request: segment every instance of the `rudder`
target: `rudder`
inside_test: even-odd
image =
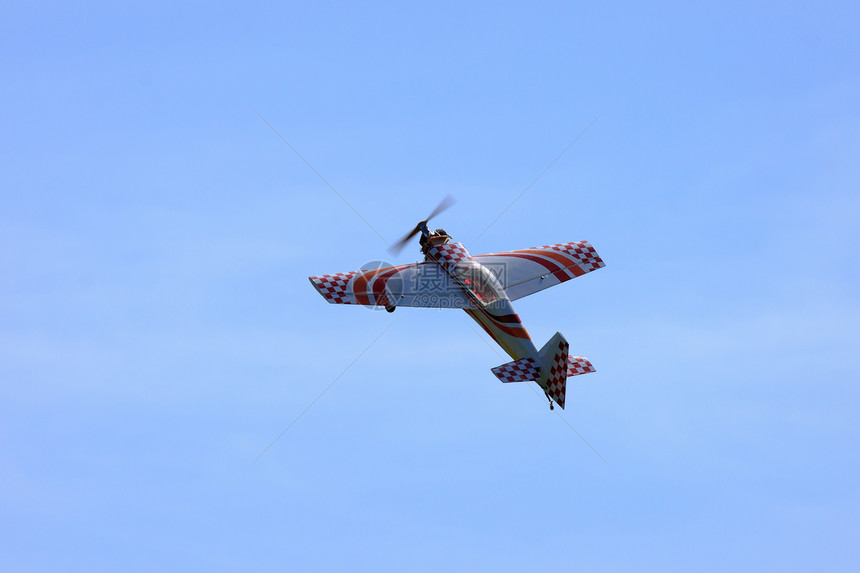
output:
[[[566,392],[566,382],[568,375],[568,360],[569,344],[561,333],[557,332],[543,347],[539,353],[540,369],[541,373],[540,384],[549,398],[564,409]]]

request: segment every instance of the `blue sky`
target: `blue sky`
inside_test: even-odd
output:
[[[0,141],[0,561],[6,571],[366,570],[853,571],[860,565],[859,332],[860,94],[857,3],[602,4],[532,3],[322,4],[44,3],[0,7],[0,115],[4,136]],[[554,412],[526,385],[501,385],[488,370],[507,360],[462,312],[402,308],[393,314],[325,304],[306,276],[354,269],[376,258],[450,192],[459,202],[436,221],[476,254],[587,238],[608,267],[515,303],[538,346],[559,330],[599,371],[570,381],[566,412]],[[383,236],[382,240],[260,120],[257,111]],[[479,234],[597,117],[598,121],[483,235]],[[335,384],[254,464],[265,447],[335,379]],[[406,249],[395,262],[417,260],[417,246]]]

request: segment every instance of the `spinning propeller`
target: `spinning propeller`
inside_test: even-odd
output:
[[[445,197],[426,219],[420,222],[408,233],[402,238],[388,248],[389,253],[396,255],[402,250],[411,239],[421,232],[423,226],[425,227],[429,220],[446,210],[456,202],[453,196],[449,195]]]

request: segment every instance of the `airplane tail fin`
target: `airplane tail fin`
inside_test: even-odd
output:
[[[569,344],[561,333],[557,332],[539,351],[539,361],[541,374],[539,383],[546,393],[548,397],[564,409],[566,392],[566,382],[568,374],[568,358]]]
[[[568,377],[595,372],[595,368],[587,358],[569,355],[569,344],[561,333],[557,332],[539,351],[539,361],[541,374],[540,383],[549,398],[554,401],[563,409],[565,408],[566,382]]]
[[[569,356],[569,344],[561,333],[557,332],[541,349],[536,358],[525,358],[506,363],[490,369],[503,383],[535,381],[542,387],[549,398],[564,409],[566,393],[566,382],[568,377],[597,371],[587,358]]]

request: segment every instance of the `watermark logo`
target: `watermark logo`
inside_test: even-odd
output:
[[[366,306],[372,310],[392,310],[397,306],[407,306],[431,308],[453,308],[458,309],[473,308],[477,305],[488,305],[507,298],[503,289],[507,275],[506,263],[499,263],[483,265],[473,261],[459,263],[447,270],[432,262],[426,262],[404,266],[396,272],[386,272],[385,268],[393,270],[394,264],[383,260],[373,260],[362,265],[360,271],[369,272],[381,278],[368,280],[367,287],[377,293],[371,300],[378,300],[383,293],[390,305]],[[384,290],[380,289],[379,284],[374,280],[384,280]]]

